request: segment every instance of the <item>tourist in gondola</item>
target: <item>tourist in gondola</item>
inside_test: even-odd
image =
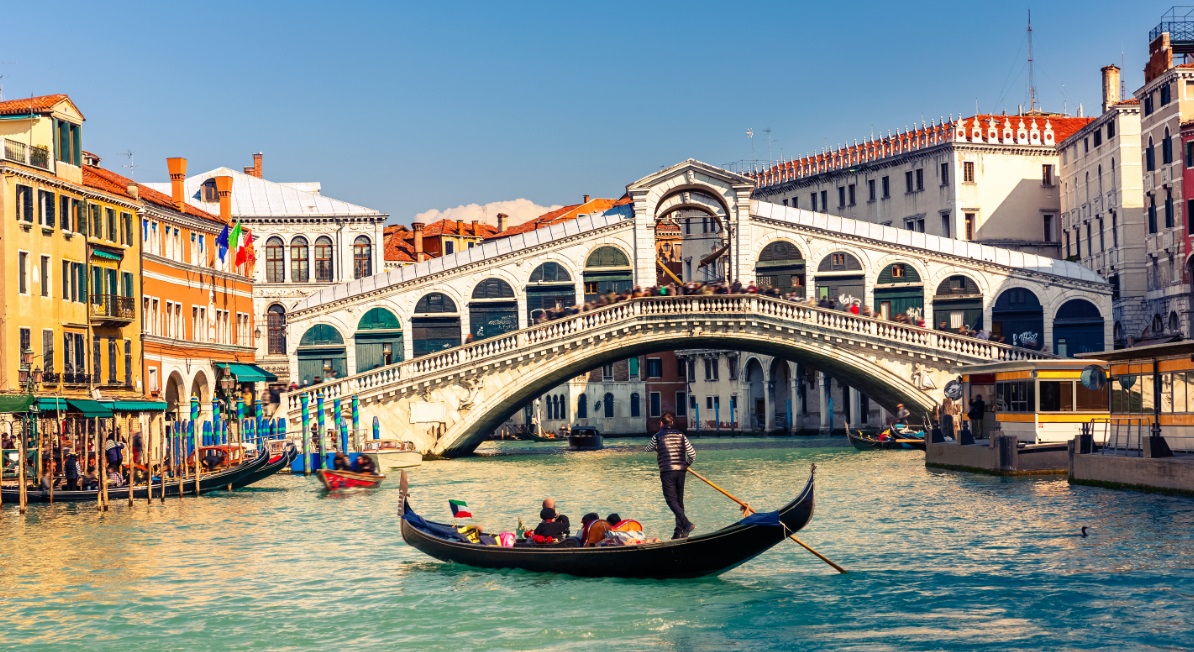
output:
[[[675,416],[670,411],[663,415],[661,429],[652,437],[646,451],[656,451],[664,499],[675,516],[675,530],[672,539],[685,538],[695,529],[695,525],[686,517],[684,506],[684,484],[688,466],[695,460],[695,450],[684,433],[675,428]]]
[[[538,538],[541,537],[548,542],[557,542],[567,538],[569,530],[565,525],[557,520],[557,515],[554,509],[544,507],[540,513],[541,522],[535,529],[533,533],[536,538],[536,542],[539,542]]]
[[[546,497],[542,503],[542,508],[549,509],[556,511],[556,504],[553,497]],[[570,521],[568,516],[561,514],[557,512],[556,521],[562,523],[565,529],[570,529]]]
[[[79,489],[79,481],[82,474],[81,467],[76,454],[72,452],[68,454],[66,460],[64,468],[64,473],[66,481],[66,489],[73,491]]]

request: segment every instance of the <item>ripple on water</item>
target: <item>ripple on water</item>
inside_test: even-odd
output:
[[[524,649],[541,647],[703,649],[1104,649],[1188,647],[1191,641],[1194,500],[1068,486],[1058,479],[1008,479],[924,470],[920,453],[862,453],[840,448],[794,448],[788,440],[696,440],[701,471],[758,508],[779,505],[801,487],[810,463],[818,464],[817,511],[802,539],[852,571],[839,576],[795,545],[781,546],[719,578],[672,582],[572,578],[512,571],[488,572],[436,562],[402,544],[395,518],[397,483],[372,493],[325,498],[312,478],[276,477],[245,492],[96,512],[93,505],[34,506],[24,520],[9,506],[0,511],[0,645],[107,649],[292,649],[381,646],[427,649]],[[425,464],[411,475],[414,506],[434,518],[446,518],[448,498],[464,498],[487,528],[512,529],[519,515],[532,524],[539,498],[551,494],[574,520],[587,510],[638,518],[653,535],[672,530],[651,457],[641,453],[641,441],[614,441],[608,451],[566,455],[554,444],[485,446],[477,458]],[[688,483],[689,512],[702,532],[737,519],[735,506],[706,487]],[[1080,525],[1092,526],[1090,538],[1076,537]]]

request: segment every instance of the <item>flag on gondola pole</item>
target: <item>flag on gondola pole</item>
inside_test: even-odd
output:
[[[472,518],[472,514],[469,510],[465,501],[457,500],[449,500],[449,504],[454,518]]]

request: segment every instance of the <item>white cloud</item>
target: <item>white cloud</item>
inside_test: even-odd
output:
[[[482,205],[474,203],[441,210],[433,209],[419,213],[413,218],[413,222],[431,223],[443,219],[462,220],[468,222],[475,220],[493,225],[497,225],[497,214],[502,213],[509,215],[509,226],[519,224],[561,207],[561,205],[541,206],[525,198],[492,202]]]

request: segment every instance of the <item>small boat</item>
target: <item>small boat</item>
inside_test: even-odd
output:
[[[415,447],[413,443],[408,441],[384,440],[369,440],[364,442],[364,447],[360,453],[368,457],[379,471],[383,472],[390,469],[400,469],[417,467],[421,465],[422,455]]]
[[[340,470],[320,469],[315,472],[325,490],[330,491],[342,489],[361,488],[377,488],[385,479],[386,475],[366,474]]]
[[[847,429],[847,436],[851,444],[858,450],[887,450],[894,449],[917,450],[925,450],[925,443],[923,438],[897,436],[886,439],[866,435],[859,431],[855,434]]]
[[[402,474],[399,512],[402,535],[407,544],[436,559],[475,567],[561,573],[579,576],[662,579],[688,578],[722,574],[761,554],[803,528],[812,518],[814,503],[814,467],[805,486],[795,500],[773,512],[755,514],[716,531],[683,539],[623,546],[571,547],[564,545],[518,545],[507,547],[471,543],[451,525],[429,521],[418,515],[411,506],[406,485],[406,473]]]
[[[571,429],[568,434],[568,439],[569,447],[574,450],[599,450],[603,448],[603,438],[597,428],[590,426],[576,426]]]
[[[260,470],[244,478],[241,483],[232,485],[234,489],[251,484],[273,475],[283,469],[289,467],[292,462],[299,454],[297,447],[291,442],[286,440],[277,440],[278,446],[272,445],[276,442],[270,442],[270,446],[260,453],[264,457],[268,458],[266,464],[262,466]]]
[[[269,455],[261,454],[235,466],[200,476],[198,493],[202,494],[214,491],[234,489],[255,482],[267,476],[258,474],[269,463]],[[55,489],[52,498],[53,502],[76,502],[97,500],[99,490],[71,490]],[[141,483],[133,487],[125,486],[108,488],[108,498],[113,502],[128,498],[131,489],[133,498],[143,500],[147,499],[147,487]],[[38,488],[28,490],[27,497],[29,503],[51,502],[50,491]],[[0,502],[13,503],[19,499],[19,487],[4,487],[0,492]],[[179,496],[179,482],[177,478],[167,478],[165,488],[167,496]],[[188,478],[183,478],[182,489],[188,497],[195,494],[195,480],[193,476]],[[153,492],[155,497],[160,495],[161,481],[154,481]]]

